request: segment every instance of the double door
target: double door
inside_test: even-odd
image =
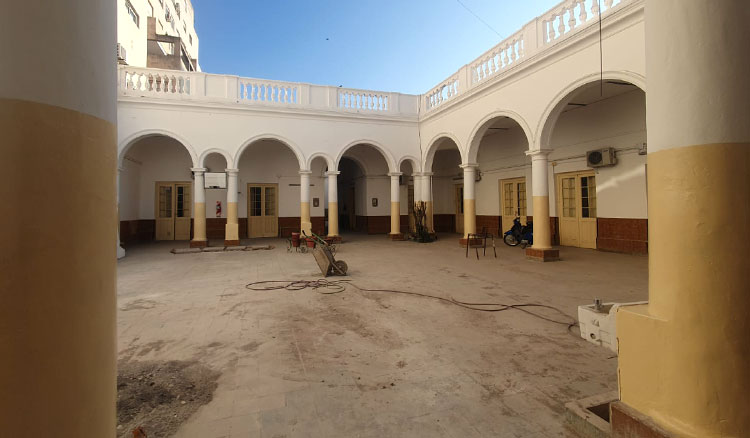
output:
[[[155,182],[155,240],[190,240],[191,224],[191,214],[192,200],[191,196],[192,182]]]
[[[274,237],[278,235],[278,184],[248,184],[247,187],[248,200],[247,204],[248,210],[248,237],[252,238],[259,237]]]
[[[557,205],[560,224],[560,244],[564,246],[571,246],[595,249],[597,236],[597,218],[596,183],[594,172],[589,171],[560,174],[557,175]]]
[[[525,225],[527,222],[527,203],[526,182],[525,178],[517,178],[513,179],[499,180],[499,189],[501,197],[502,215],[502,232],[510,230],[513,225],[513,221],[516,217],[520,218],[521,223]]]

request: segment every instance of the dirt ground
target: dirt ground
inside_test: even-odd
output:
[[[151,437],[167,437],[173,435],[182,423],[189,418],[202,406],[210,402],[217,387],[217,380],[220,374],[194,361],[168,361],[164,362],[148,361],[129,361],[121,360],[118,364],[117,392],[118,438],[132,438],[134,429],[140,426]]]
[[[257,242],[275,244],[275,250],[171,255],[168,250],[186,243],[147,244],[128,249],[128,256],[118,263],[118,339],[122,363],[183,361],[200,364],[219,373],[213,397],[182,423],[172,436],[209,438],[228,437],[521,437],[525,438],[576,437],[564,424],[564,403],[617,389],[615,354],[572,335],[565,327],[515,310],[492,313],[472,311],[444,301],[409,295],[365,292],[349,286],[345,292],[329,295],[306,290],[251,291],[244,285],[265,280],[316,280],[321,275],[311,254],[287,253],[284,241],[271,239]],[[536,303],[550,305],[574,317],[578,305],[591,303],[594,298],[622,302],[642,300],[647,296],[647,258],[563,247],[562,261],[544,264],[525,260],[520,248],[498,247],[498,256],[467,257],[451,235],[435,243],[389,242],[384,236],[349,235],[336,256],[349,264],[350,279],[362,288],[404,290],[468,302]],[[555,312],[536,309],[549,317],[563,318]]]

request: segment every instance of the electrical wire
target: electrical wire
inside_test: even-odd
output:
[[[502,37],[499,32],[495,30],[492,26],[475,13],[469,8],[460,0],[456,0],[460,5],[476,18],[492,31],[499,37],[503,38]]]
[[[350,279],[335,280],[320,279],[316,280],[273,280],[253,282],[246,285],[246,289],[256,291],[276,291],[280,290],[299,291],[309,288],[318,293],[328,295],[342,293],[347,290],[347,286],[351,286],[361,292],[376,293],[387,293],[407,295],[436,300],[474,311],[489,312],[500,312],[508,310],[515,310],[520,311],[539,319],[567,327],[567,331],[572,334],[571,329],[578,326],[576,319],[557,308],[549,305],[534,303],[527,303],[509,304],[490,302],[469,302],[457,300],[452,297],[443,297],[419,292],[385,289],[371,289],[360,287]],[[564,317],[565,320],[556,319],[533,312],[528,308],[539,308],[551,310]]]

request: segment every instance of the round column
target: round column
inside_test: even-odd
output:
[[[0,18],[0,51],[4,59],[0,74],[0,127],[4,185],[0,183],[0,198],[4,202],[0,242],[4,254],[0,269],[0,418],[3,437],[44,437],[65,436],[110,437],[116,433],[116,247],[111,244],[117,233],[117,151],[116,64],[113,54],[116,43],[116,2],[93,0],[73,0],[58,2],[30,0],[3,2]]]
[[[424,201],[426,205],[426,217],[427,227],[430,233],[434,233],[433,203],[432,190],[432,180],[433,172],[423,172],[422,175],[421,187],[422,195],[421,197]]]
[[[118,214],[117,231],[117,240],[116,238],[117,246],[117,258],[118,260],[126,256],[126,250],[122,247],[120,235],[119,205],[119,197],[120,179],[122,168],[118,166],[117,171],[117,178],[116,182],[117,198],[116,197]]]
[[[400,229],[400,178],[403,173],[389,173],[390,178],[391,196],[391,225],[390,238],[396,240],[400,240],[402,236]]]
[[[201,248],[207,246],[206,225],[205,185],[204,180],[204,175],[207,169],[203,168],[191,168],[194,176],[194,185],[193,190],[194,196],[193,239],[191,240],[190,247],[196,247]]]
[[[312,229],[310,210],[310,176],[312,172],[308,170],[303,170],[299,172],[300,178],[300,195],[301,229],[303,231],[309,236],[311,235]]]
[[[559,249],[552,249],[551,232],[551,227],[549,201],[549,174],[548,157],[552,150],[548,149],[526,151],[527,156],[531,157],[532,171],[532,194],[533,216],[533,246],[525,250],[526,257],[533,260],[545,262],[559,260]]]
[[[339,237],[338,219],[337,182],[337,177],[340,173],[340,171],[328,171],[326,174],[328,178],[328,237]]]
[[[464,191],[464,198],[463,202],[464,208],[464,238],[467,238],[469,233],[474,234],[476,233],[476,213],[475,186],[476,172],[478,165],[476,164],[463,164],[459,166],[463,169]]]
[[[622,402],[679,437],[746,437],[750,428],[750,315],[750,264],[746,249],[750,246],[750,83],[746,80],[750,65],[746,44],[750,41],[750,9],[744,0],[646,0],[646,63],[648,83],[647,99],[649,247],[649,305],[621,308],[617,321],[619,352],[619,385]]]
[[[239,237],[238,212],[238,169],[226,169],[227,175],[227,222],[225,226],[225,246],[238,246],[240,242]]]

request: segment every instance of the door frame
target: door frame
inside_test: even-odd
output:
[[[560,243],[562,246],[563,234],[562,220],[564,221],[562,187],[562,178],[575,177],[575,208],[578,233],[575,247],[593,249],[597,249],[598,225],[598,208],[594,207],[597,211],[595,217],[583,218],[583,208],[581,200],[581,190],[582,186],[580,182],[582,178],[587,177],[597,177],[596,171],[592,169],[583,170],[559,173],[555,174],[556,213],[560,224],[559,228],[560,232]],[[593,222],[593,228],[594,232],[593,241],[593,246],[582,246],[583,237],[582,239],[581,226],[582,222]],[[597,199],[596,192],[595,193],[595,199]]]
[[[190,216],[186,218],[190,224],[187,239],[190,240],[192,236],[192,223],[194,211],[194,191],[195,193],[194,181],[154,181],[154,220],[155,224],[154,235],[154,240],[159,241],[176,240],[177,216],[177,185],[183,185],[190,186],[190,193],[189,206]],[[171,186],[172,190],[171,205],[172,210],[171,225],[171,239],[159,239],[157,232],[158,228],[157,223],[160,219],[159,214],[159,188],[162,186]]]
[[[522,215],[518,206],[518,199],[516,199],[515,212],[515,217],[519,217],[522,224],[526,225],[527,223],[529,199],[528,198],[528,188],[526,178],[526,176],[521,176],[519,177],[500,179],[499,178],[498,183],[500,212],[501,223],[503,218],[507,217],[505,214],[505,205],[504,203],[505,199],[504,184],[509,183],[514,184],[514,190],[513,195],[518,197],[518,183],[524,183],[524,189],[523,193],[525,204],[526,214]],[[508,230],[513,226],[512,222],[508,224],[503,222],[501,225],[501,233]]]
[[[270,236],[251,236],[251,217],[250,210],[251,206],[250,197],[251,196],[250,189],[252,187],[261,187],[261,204],[262,212],[265,213],[265,192],[264,188],[269,187],[274,187],[276,191],[275,213],[276,221],[276,232],[274,236],[278,235],[280,229],[279,224],[279,212],[280,196],[279,183],[246,183],[246,198],[247,236],[249,238],[272,237]],[[268,216],[264,214],[260,217],[266,218]]]

